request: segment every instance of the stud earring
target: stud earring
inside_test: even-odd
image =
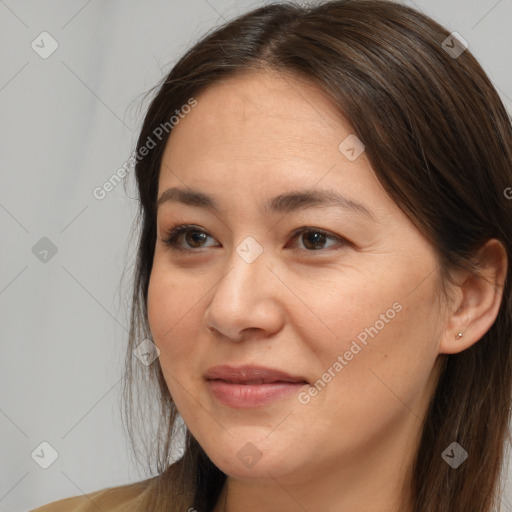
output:
[[[455,339],[460,339],[463,335],[462,331],[461,333],[460,331],[455,337]]]

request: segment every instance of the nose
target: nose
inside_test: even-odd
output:
[[[211,300],[205,312],[205,322],[208,329],[218,336],[224,337],[232,341],[244,341],[248,336],[260,338],[274,334],[282,328],[284,312],[279,298],[284,294],[283,285],[270,269],[264,252],[255,260],[249,263],[241,257],[235,251],[229,261],[228,269],[212,291]]]

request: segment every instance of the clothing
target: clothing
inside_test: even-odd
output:
[[[151,490],[156,477],[153,477],[146,480],[130,484],[107,488],[87,494],[67,498],[52,502],[48,504],[29,511],[30,512],[97,512],[100,510],[103,512],[141,512],[140,505]]]

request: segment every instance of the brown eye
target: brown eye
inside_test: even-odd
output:
[[[300,238],[305,249],[310,252],[326,249],[332,247],[332,245],[325,247],[324,245],[329,238],[343,244],[349,243],[341,237],[320,229],[310,228],[301,228],[292,234],[292,240]]]
[[[194,230],[190,230],[186,232],[185,233],[185,239],[186,243],[190,245],[192,247],[196,248],[201,246],[201,242],[204,242],[205,240],[208,236],[206,233],[200,231]]]
[[[208,246],[202,245],[209,237],[212,238],[208,233],[200,229],[190,225],[179,225],[168,231],[163,239],[162,238],[163,243],[175,250],[186,252],[205,247],[210,247]],[[182,246],[181,239],[184,238],[186,245]]]
[[[316,232],[310,231],[312,232],[304,232],[302,235],[302,240],[304,244],[307,249],[319,249],[323,248],[322,246],[325,242],[326,236],[322,233]]]

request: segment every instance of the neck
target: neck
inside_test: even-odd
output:
[[[410,414],[405,423],[399,430],[395,429],[393,438],[383,444],[382,440],[351,456],[342,457],[338,456],[329,461],[312,462],[304,473],[300,474],[276,476],[279,468],[269,469],[267,478],[250,480],[239,479],[228,476],[213,512],[259,512],[263,509],[267,512],[299,512],[319,510],[327,512],[410,512],[411,508],[400,508],[404,490],[410,489],[411,465],[417,444],[418,418]]]

